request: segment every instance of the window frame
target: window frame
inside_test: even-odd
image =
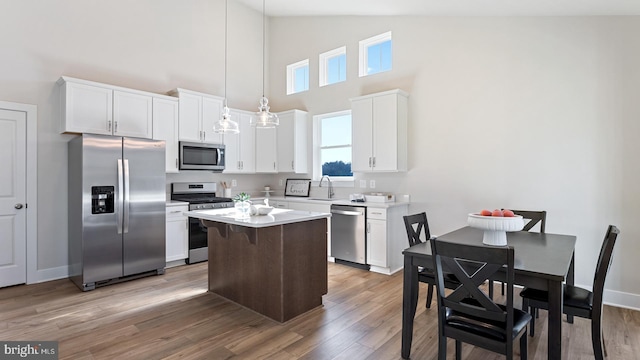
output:
[[[353,121],[351,108],[346,110],[344,110],[328,113],[319,114],[313,116],[313,161],[312,178],[314,183],[319,181],[322,176],[321,151],[323,148],[321,145],[321,123],[323,119],[349,115],[352,123]],[[340,183],[339,187],[352,187],[355,181],[355,175],[347,176],[331,177],[331,181],[335,183]],[[350,148],[353,149],[353,140],[350,140]],[[352,151],[352,157],[351,162],[353,165],[353,150]]]
[[[392,30],[363,40],[359,41],[359,77],[369,76],[386,72],[393,70],[393,47]],[[372,46],[380,44],[387,41],[391,41],[391,65],[390,69],[377,72],[373,73],[368,73],[368,48]]]
[[[309,59],[305,59],[292,64],[287,65],[286,69],[287,75],[287,80],[286,84],[287,88],[287,95],[297,94],[302,92],[309,91]],[[297,70],[306,66],[307,70],[306,89],[298,91],[297,92],[295,88],[296,78],[295,74]]]
[[[347,58],[346,45],[338,48],[325,52],[319,55],[319,87],[336,84],[342,82],[346,82],[346,62]],[[328,80],[329,71],[328,70],[328,60],[344,54],[345,58],[345,79],[335,82],[329,83]]]

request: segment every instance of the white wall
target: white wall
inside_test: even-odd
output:
[[[224,56],[224,0],[196,0],[183,1],[163,0],[115,0],[106,2],[75,0],[0,0],[0,22],[3,30],[0,34],[0,100],[38,105],[38,267],[40,280],[65,276],[67,260],[67,141],[73,136],[59,134],[58,118],[54,111],[56,102],[55,81],[63,75],[163,94],[177,86],[223,96]],[[228,89],[229,105],[238,108],[254,109],[262,92],[262,14],[231,0],[229,4],[229,64]],[[194,174],[187,173],[168,176],[168,182],[193,180]],[[196,174],[197,180],[216,181],[214,174]]]
[[[548,211],[547,232],[577,234],[576,265],[576,283],[590,286],[600,246],[608,223],[618,225],[621,232],[607,285],[607,301],[640,308],[640,279],[635,266],[640,250],[635,219],[640,218],[638,144],[640,107],[637,96],[640,85],[640,45],[635,36],[640,32],[640,17],[487,18],[483,17],[282,17],[271,20],[271,65],[270,100],[276,110],[299,108],[308,110],[311,115],[348,109],[350,97],[396,88],[409,92],[409,172],[400,174],[357,174],[358,179],[376,179],[377,189],[412,194],[412,212],[427,211],[433,234],[441,234],[465,225],[467,214],[485,208],[543,209]],[[357,68],[358,40],[393,30],[393,71],[359,79]],[[318,54],[347,45],[347,82],[318,89]],[[310,58],[310,91],[286,96],[285,65]]]

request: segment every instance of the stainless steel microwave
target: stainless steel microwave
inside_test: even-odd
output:
[[[225,145],[221,144],[212,144],[188,142],[179,142],[179,151],[180,157],[179,168],[182,170],[198,170],[223,171],[225,167]]]

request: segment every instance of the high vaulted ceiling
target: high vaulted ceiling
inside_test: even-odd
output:
[[[265,0],[266,15],[271,16],[316,16],[361,15],[369,16],[386,15],[420,15],[443,16],[587,16],[610,15],[640,15],[640,0]],[[261,12],[263,8],[263,0],[237,0]]]

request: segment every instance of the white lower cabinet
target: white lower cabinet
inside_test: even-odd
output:
[[[188,210],[188,205],[176,204],[167,204],[166,211],[166,263],[174,261],[183,260],[188,257],[188,218],[182,213]]]
[[[404,225],[403,216],[408,214],[408,205],[401,205],[385,208],[367,207],[367,263],[371,266],[370,270],[376,272],[386,274],[392,274],[402,269],[403,265],[403,260],[402,251],[408,247],[408,242],[406,232]]]

